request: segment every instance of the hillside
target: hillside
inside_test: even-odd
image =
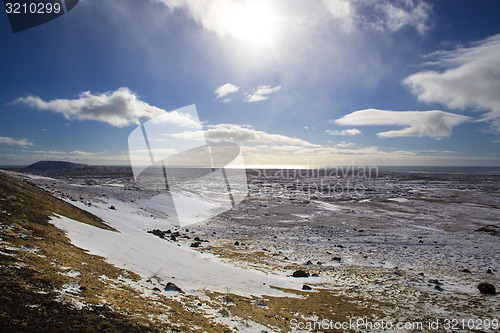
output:
[[[29,173],[52,172],[66,172],[74,170],[80,170],[84,169],[93,168],[93,167],[89,165],[70,162],[62,161],[39,161],[28,166],[20,171]]]
[[[191,321],[200,327],[208,328],[212,326],[207,319],[198,314],[193,314],[187,311],[177,302],[165,298],[143,299],[140,293],[129,286],[140,278],[134,273],[114,267],[106,262],[100,257],[74,246],[62,231],[50,223],[50,218],[57,218],[55,214],[104,229],[115,232],[101,220],[95,216],[54,197],[28,182],[14,178],[4,172],[0,172],[0,332],[45,332],[57,330],[63,332],[73,331],[138,332],[170,331],[171,326],[163,321],[159,322],[154,318],[171,311],[170,318],[181,331],[185,331]],[[217,332],[225,331],[222,326],[214,325],[212,331]]]

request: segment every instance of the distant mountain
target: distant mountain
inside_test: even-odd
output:
[[[40,161],[30,165],[26,167],[21,170],[23,172],[65,172],[77,170],[89,169],[94,167],[86,164],[82,164],[63,161]]]

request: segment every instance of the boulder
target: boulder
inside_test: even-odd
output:
[[[148,233],[151,233],[161,238],[164,238],[165,234],[165,232],[161,230],[157,229],[155,229],[151,231],[148,231]]]
[[[478,290],[483,294],[492,295],[496,295],[496,291],[495,286],[489,283],[482,282],[477,285]]]
[[[302,270],[299,270],[295,271],[292,275],[292,277],[297,277],[295,278],[302,277],[309,277],[309,274],[306,272]]]
[[[165,287],[164,290],[166,291],[183,292],[178,286],[171,282],[168,282]]]

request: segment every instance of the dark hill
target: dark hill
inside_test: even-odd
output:
[[[85,164],[81,164],[63,161],[40,161],[30,165],[26,167],[21,170],[23,172],[66,172],[76,170],[89,169],[93,167]]]

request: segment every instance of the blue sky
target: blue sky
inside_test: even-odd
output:
[[[128,0],[112,1],[82,0],[75,8],[58,19],[22,32],[12,34],[6,14],[0,16],[0,32],[2,47],[0,51],[0,165],[21,165],[43,160],[65,160],[94,164],[129,164],[128,136],[139,123],[187,105],[195,104],[209,139],[235,141],[240,145],[247,165],[407,165],[500,165],[500,1],[345,0],[205,1],[166,0]]]

